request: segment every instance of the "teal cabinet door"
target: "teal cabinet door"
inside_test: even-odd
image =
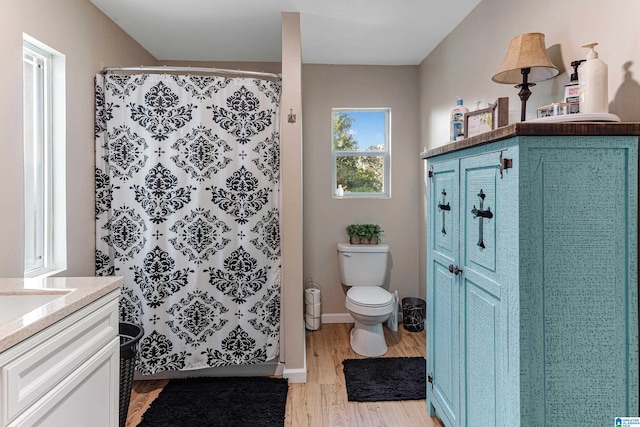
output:
[[[491,152],[486,154],[463,158],[460,162],[460,216],[461,244],[460,251],[461,271],[459,278],[461,289],[460,338],[462,348],[460,385],[465,408],[460,417],[462,426],[498,426],[505,425],[502,417],[504,402],[501,385],[506,377],[506,354],[508,331],[506,319],[507,285],[509,278],[502,264],[516,247],[508,244],[510,234],[509,230],[517,220],[517,176],[514,170],[500,174],[500,152]],[[513,159],[516,147],[501,153]]]
[[[438,415],[448,425],[458,425],[460,409],[459,368],[460,363],[459,350],[459,319],[460,289],[456,282],[456,276],[449,270],[449,266],[457,263],[459,248],[459,203],[458,160],[445,162],[440,162],[429,166],[432,175],[428,187],[428,213],[427,248],[428,256],[427,317],[427,371],[430,379],[427,385],[427,405],[432,415]]]
[[[498,233],[498,224],[507,224],[507,233],[517,225],[517,171],[510,171],[511,175],[500,173],[500,155],[516,156],[517,147],[506,149],[450,160],[429,162],[427,237],[427,370],[429,377],[427,388],[427,402],[431,415],[438,415],[446,426],[497,426],[503,423],[503,389],[501,385],[505,380],[507,336],[505,280],[513,269],[499,267],[514,248],[510,243],[507,235]]]

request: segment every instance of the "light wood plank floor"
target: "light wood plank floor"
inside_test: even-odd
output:
[[[434,418],[429,417],[425,400],[386,402],[348,402],[342,366],[342,360],[350,358],[363,358],[351,350],[349,343],[349,334],[352,324],[324,324],[319,331],[306,331],[307,382],[303,384],[290,383],[286,408],[285,427],[441,427],[440,423]],[[407,332],[400,323],[397,333],[384,328],[389,351],[383,357],[397,357],[426,356],[425,343],[425,332]],[[158,395],[168,381],[134,381],[126,427],[137,427],[144,412]]]

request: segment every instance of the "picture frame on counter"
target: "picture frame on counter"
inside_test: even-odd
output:
[[[464,137],[467,138],[508,125],[509,116],[508,105],[509,97],[502,97],[497,99],[495,103],[491,104],[487,108],[469,112],[464,114]]]

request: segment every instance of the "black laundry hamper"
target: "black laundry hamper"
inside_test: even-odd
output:
[[[119,405],[119,427],[125,427],[133,382],[137,350],[137,344],[145,332],[141,326],[132,323],[124,322],[119,322],[120,349],[120,382]]]

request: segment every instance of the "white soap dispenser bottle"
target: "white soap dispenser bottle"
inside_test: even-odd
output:
[[[586,61],[579,66],[578,71],[578,77],[580,88],[580,105],[579,109],[580,113],[608,113],[608,65],[598,58],[598,54],[594,48],[598,43],[591,43],[581,46],[590,49],[586,57]]]

